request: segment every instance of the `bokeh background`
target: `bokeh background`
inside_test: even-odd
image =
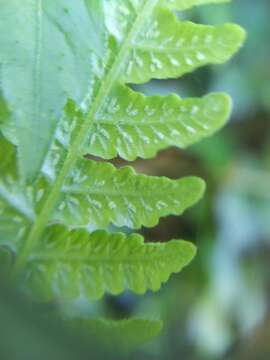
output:
[[[180,79],[171,81],[154,81],[140,88],[146,94],[162,94],[174,92],[182,96],[201,96],[212,91],[226,91],[233,97],[234,109],[229,124],[216,135],[185,151],[170,149],[159,153],[155,159],[135,162],[135,166],[138,171],[154,175],[164,175],[175,178],[187,175],[196,175],[206,179],[207,191],[203,200],[180,217],[170,217],[162,220],[156,228],[142,231],[148,241],[165,241],[175,238],[191,239],[198,247],[198,255],[191,265],[178,275],[174,276],[157,294],[148,293],[141,298],[128,292],[119,297],[107,297],[101,302],[87,303],[83,301],[61,304],[62,313],[74,318],[81,310],[86,317],[105,316],[112,319],[123,319],[131,316],[152,319],[162,319],[165,324],[160,336],[140,349],[135,358],[163,360],[259,359],[270,360],[270,120],[270,0],[235,0],[230,4],[200,7],[181,15],[198,22],[214,24],[231,21],[239,23],[247,30],[248,36],[245,46],[227,65],[206,67]],[[0,320],[6,317],[5,325],[0,328],[0,338],[13,339],[17,347],[34,345],[36,353],[33,359],[51,358],[50,353],[57,345],[58,359],[68,359],[71,349],[79,346],[77,341],[66,338],[62,342],[63,334],[58,326],[50,326],[45,323],[33,330],[33,306],[20,309],[21,301],[12,295],[15,306],[8,299]],[[13,360],[31,359],[22,355],[20,347]],[[40,316],[51,310],[49,305]],[[110,358],[115,358],[112,351]]]

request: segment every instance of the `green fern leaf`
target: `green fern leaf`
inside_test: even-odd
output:
[[[134,43],[132,50],[123,67],[123,81],[127,83],[144,83],[153,78],[161,79],[174,78],[179,77],[196,69],[207,64],[221,64],[228,60],[239,48],[243,41],[244,36],[244,32],[238,25],[232,24],[227,24],[216,26],[209,26],[196,24],[185,21],[180,22],[171,11],[157,9],[150,19],[148,24]]]
[[[222,127],[228,118],[231,109],[230,100],[226,95],[217,93],[208,95],[200,99],[186,99],[182,100],[176,95],[146,97],[127,88],[118,86],[112,95],[108,100],[106,106],[100,115],[93,120],[89,134],[87,150],[88,153],[107,159],[115,158],[118,154],[121,158],[131,161],[138,157],[145,158],[150,158],[156,155],[157,151],[172,146],[176,146],[180,148],[184,148],[212,134],[221,127]]]
[[[78,165],[73,170],[69,179],[67,179],[67,185],[63,186],[62,194],[58,208],[51,221],[64,224],[75,227],[80,226],[88,226],[93,229],[98,229],[105,228],[111,223],[119,227],[125,226],[137,229],[142,226],[151,227],[157,224],[160,217],[168,216],[170,214],[179,215],[187,208],[191,206],[199,200],[203,194],[205,186],[201,179],[193,177],[188,177],[177,180],[173,180],[163,177],[153,177],[136,174],[132,167],[124,167],[120,169],[116,169],[113,165],[94,161],[80,161]]]
[[[91,92],[90,81],[93,76],[94,62],[96,58],[95,53],[101,57],[105,45],[101,1],[91,0],[79,0],[68,2],[63,0],[57,1],[52,0],[40,1],[27,0],[22,3],[20,0],[0,0],[1,13],[0,28],[0,59],[1,77],[0,92],[7,103],[11,118],[2,128],[12,141],[18,144],[20,171],[28,180],[32,180],[38,173],[47,151],[58,120],[67,97],[71,97],[78,103],[86,101]]]
[[[38,249],[32,253],[28,260],[25,272],[25,280],[29,288],[36,292],[38,288],[42,298],[49,299],[57,297],[71,298],[82,296],[94,299],[100,298],[106,292],[116,295],[127,289],[142,295],[147,290],[157,291],[162,283],[166,282],[171,274],[178,272],[191,261],[195,254],[195,247],[190,243],[183,241],[173,240],[167,243],[144,244],[143,239],[140,235],[134,234],[127,236],[121,233],[111,234],[102,231],[98,231],[91,234],[83,230],[75,230],[71,232],[61,226],[55,226],[46,230],[46,234]]]

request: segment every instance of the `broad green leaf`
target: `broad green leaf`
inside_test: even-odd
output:
[[[110,320],[100,318],[96,319],[78,320],[71,321],[77,331],[81,331],[81,334],[86,337],[87,335],[92,338],[93,336],[111,348],[117,349],[122,352],[130,351],[151,340],[159,334],[163,326],[162,321],[158,320],[139,319],[135,318],[120,320]]]
[[[140,235],[134,234],[127,236],[121,233],[111,234],[102,231],[98,231],[91,234],[83,230],[75,230],[71,232],[60,226],[55,226],[47,229],[39,248],[34,251],[28,259],[24,277],[27,286],[43,298],[48,299],[57,297],[72,298],[80,296],[96,299],[100,298],[106,292],[116,295],[127,289],[142,295],[147,290],[157,291],[163,283],[167,281],[170,275],[178,272],[191,261],[195,254],[195,247],[190,243],[178,240],[173,240],[167,243],[148,243],[144,244],[143,239]]]
[[[170,9],[184,10],[188,9],[194,6],[196,6],[208,4],[214,4],[230,2],[232,0],[162,0],[163,4],[167,7],[172,8]]]
[[[63,223],[69,226],[88,226],[95,229],[105,228],[111,223],[119,227],[125,226],[136,229],[142,226],[152,227],[157,224],[160,217],[168,216],[170,214],[179,215],[187,208],[191,206],[195,203],[202,197],[205,187],[204,183],[201,179],[194,177],[187,177],[177,180],[173,180],[163,177],[154,177],[136,174],[132,167],[125,167],[117,169],[111,164],[85,160],[79,162],[77,166],[73,169],[62,190],[62,194],[58,208],[51,220],[53,222]]]
[[[201,98],[180,99],[177,95],[171,95],[163,97],[159,96],[146,97],[125,87],[118,86],[107,100],[105,105],[102,110],[92,123],[86,145],[87,152],[106,159],[111,159],[118,155],[122,158],[131,161],[138,157],[145,158],[149,158],[155,156],[157,151],[172,146],[176,146],[180,148],[184,148],[212,134],[225,124],[228,118],[231,110],[230,98],[224,94],[220,93],[214,93]]]
[[[22,5],[21,0],[0,0],[0,43],[1,91],[11,113],[11,121],[9,127],[5,124],[4,130],[6,134],[14,134],[16,138],[12,138],[18,145],[20,170],[27,180],[31,180],[37,175],[47,151],[58,120],[67,97],[71,97],[78,103],[86,101],[91,93],[91,80],[94,70],[93,62],[97,55],[101,56],[105,45],[101,1],[91,0],[79,0],[73,1],[57,0],[25,0]]]
[[[89,38],[85,40],[88,42],[88,46],[101,58],[104,54],[106,45],[104,17],[104,11],[103,0],[84,0],[84,4],[87,14],[89,18],[89,30],[88,37]],[[82,17],[80,12],[77,16],[77,20],[81,21]],[[80,1],[77,5],[76,11],[78,11],[80,6],[81,6]],[[80,22],[81,32],[83,32],[87,29],[84,30]],[[68,12],[72,12],[73,10],[72,4]],[[86,35],[87,38],[87,34]]]

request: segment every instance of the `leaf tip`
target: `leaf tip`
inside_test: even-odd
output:
[[[193,199],[194,203],[197,203],[204,195],[206,188],[206,182],[202,179],[198,177],[190,177],[190,193],[193,194]]]
[[[192,242],[183,240],[172,240],[172,243],[176,244],[175,253],[177,257],[178,267],[178,268],[176,272],[179,272],[185,267],[191,263],[195,257],[197,253],[197,248]]]
[[[247,34],[246,36],[246,31],[240,25],[233,23],[224,23],[226,24],[222,25],[223,29],[222,33],[221,42],[226,45],[226,51],[227,55],[228,55],[226,60],[227,60],[233,56],[243,45],[245,41]]]

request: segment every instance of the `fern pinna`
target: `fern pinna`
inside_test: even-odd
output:
[[[158,290],[171,274],[180,271],[195,256],[195,247],[190,243],[176,239],[163,244],[145,244],[141,235],[107,232],[109,225],[139,229],[143,226],[151,227],[157,224],[160,218],[172,214],[178,215],[201,198],[205,188],[203,180],[193,177],[173,180],[136,174],[131,167],[117,168],[107,162],[89,160],[83,156],[90,153],[107,161],[117,156],[129,161],[152,157],[160,150],[170,146],[184,148],[212,134],[224,125],[230,113],[231,106],[229,97],[222,93],[212,93],[201,98],[180,99],[175,93],[167,96],[146,96],[131,89],[128,84],[141,84],[153,79],[176,78],[206,64],[217,64],[225,62],[239,49],[244,39],[244,32],[239,26],[232,24],[213,26],[200,25],[177,19],[174,10],[182,11],[201,4],[223,2],[219,0],[80,0],[71,2],[63,0],[26,0],[22,6],[20,0],[0,1],[1,16],[0,27],[1,100],[0,207],[0,246],[10,248],[15,258],[10,277],[19,281],[21,287],[43,299],[85,297],[98,300],[105,293],[118,294],[127,289],[141,294],[149,289]]]

